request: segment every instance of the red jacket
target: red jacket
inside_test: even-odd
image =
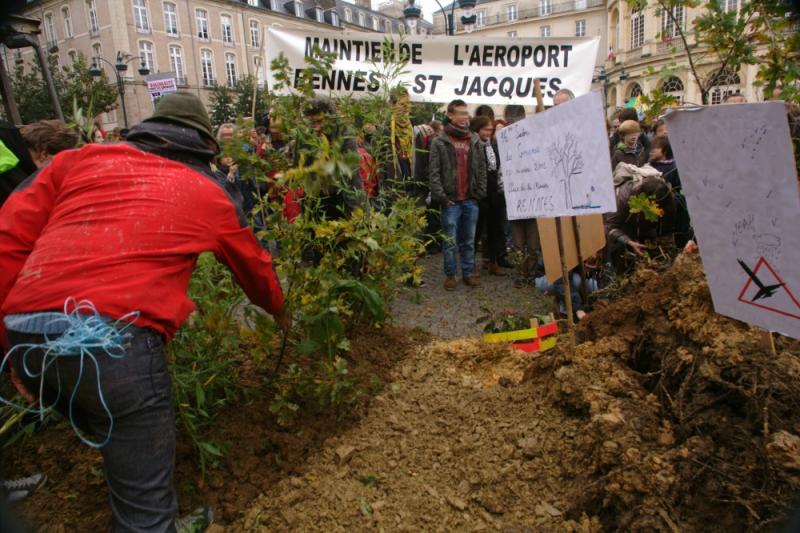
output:
[[[241,213],[204,165],[177,162],[124,143],[107,145],[90,145],[58,154],[49,166],[29,178],[7,201],[0,211],[0,341],[4,341],[3,315],[41,311],[62,311],[65,298],[89,299],[101,314],[115,319],[132,311],[141,312],[135,325],[156,329],[169,340],[195,306],[187,295],[188,283],[199,253],[212,250],[218,260],[228,266],[252,302],[273,314],[283,309],[283,296],[269,254],[262,249]],[[159,130],[150,137],[162,140]]]

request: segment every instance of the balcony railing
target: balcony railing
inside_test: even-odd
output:
[[[606,5],[606,0],[571,0],[564,2],[552,3],[544,7],[541,4],[535,8],[517,11],[515,18],[509,18],[508,13],[504,8],[503,11],[490,15],[485,15],[482,20],[482,24],[476,26],[477,29],[500,24],[507,24],[519,21],[538,18],[576,11],[582,11],[593,8],[602,7]],[[443,33],[442,22],[443,18],[441,12],[437,11],[434,15],[434,22],[435,26],[434,33]],[[457,31],[464,31],[460,24],[460,13],[457,11],[455,15]]]

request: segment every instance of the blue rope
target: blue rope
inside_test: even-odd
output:
[[[37,414],[42,418],[55,406],[61,396],[61,377],[57,374],[58,389],[56,398],[50,406],[44,404],[44,379],[46,371],[58,358],[73,357],[80,357],[78,377],[70,397],[68,410],[70,422],[75,433],[86,444],[95,448],[101,448],[109,442],[113,428],[113,416],[106,403],[102,390],[99,364],[96,356],[104,354],[114,359],[120,359],[125,356],[126,344],[132,335],[127,331],[139,317],[139,311],[131,312],[114,321],[110,322],[103,318],[89,300],[76,301],[73,296],[64,301],[64,315],[50,322],[68,322],[68,327],[56,339],[50,339],[46,334],[44,342],[37,344],[20,344],[13,347],[5,356],[0,364],[0,374],[14,352],[22,352],[22,367],[27,378],[39,378],[39,408],[32,408],[17,404],[0,396],[0,403],[10,406],[15,409]],[[109,428],[104,440],[98,443],[85,437],[74,421],[73,408],[75,397],[82,379],[87,358],[94,364],[99,401],[109,420]],[[37,351],[44,351],[41,370],[37,372],[28,368],[28,354]]]

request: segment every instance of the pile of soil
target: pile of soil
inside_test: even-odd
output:
[[[451,341],[433,340],[395,368],[393,383],[374,399],[368,415],[346,432],[328,439],[303,472],[282,480],[263,494],[231,531],[243,531],[550,531],[561,530],[565,512],[590,480],[579,464],[582,421],[566,417],[527,382],[516,386],[534,356],[505,346],[485,345],[473,339]],[[576,517],[575,530],[596,531],[599,527],[598,519]]]
[[[547,390],[555,406],[583,427],[577,439],[580,468],[594,481],[568,511],[572,517],[584,513],[598,518],[605,529],[643,531],[771,530],[786,514],[800,486],[800,347],[796,341],[778,336],[774,354],[757,329],[714,313],[701,262],[697,256],[680,256],[668,271],[639,270],[625,289],[627,295],[591,315],[581,326],[575,351],[560,349],[554,359],[538,358],[528,374]]]

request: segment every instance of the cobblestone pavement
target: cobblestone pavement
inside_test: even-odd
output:
[[[443,286],[444,280],[442,253],[425,256],[419,261],[425,268],[424,278],[426,285],[420,288],[404,288],[392,306],[391,312],[396,325],[408,327],[417,327],[439,337],[447,339],[478,335],[482,334],[482,325],[477,323],[477,319],[486,314],[480,307],[489,308],[493,313],[505,309],[520,314],[526,313],[530,316],[554,311],[553,301],[530,286],[520,289],[514,288],[512,270],[504,269],[507,275],[502,277],[490,275],[484,268],[480,273],[481,286],[476,288],[469,287],[460,282],[455,291],[446,291]],[[483,264],[479,253],[475,264]]]

